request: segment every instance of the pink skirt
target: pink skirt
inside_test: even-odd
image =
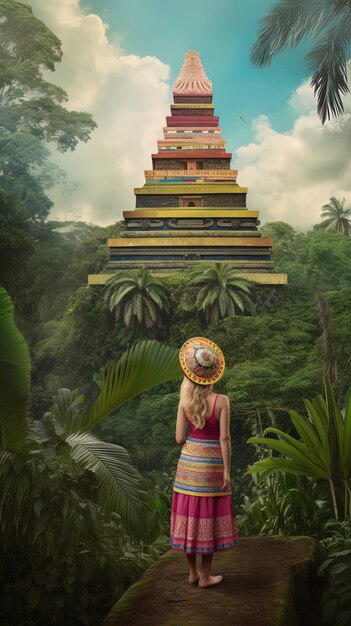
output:
[[[213,553],[217,551],[229,549],[235,545],[238,539],[238,531],[234,512],[232,506],[232,500],[231,495],[217,496],[194,496],[173,491],[171,512],[170,537],[171,549],[193,553]]]

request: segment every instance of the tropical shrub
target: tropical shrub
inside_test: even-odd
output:
[[[331,519],[325,524],[324,531],[324,537],[320,542],[326,553],[326,558],[320,565],[318,571],[319,576],[326,578],[326,583],[321,600],[321,608],[322,624],[326,626],[348,626],[351,621],[351,528],[349,519],[341,522]]]
[[[284,472],[306,476],[316,481],[321,480],[327,481],[329,488],[335,518],[337,521],[342,514],[345,519],[350,519],[351,515],[350,483],[351,467],[351,389],[349,393],[344,416],[338,406],[332,389],[329,380],[324,376],[325,399],[320,394],[311,400],[304,400],[308,415],[306,418],[290,408],[289,414],[296,430],[300,436],[300,440],[274,427],[267,427],[262,435],[270,433],[276,434],[279,439],[257,436],[249,438],[246,442],[256,444],[265,445],[285,456],[272,457],[258,461],[249,467],[246,473],[259,473],[262,480],[274,472]]]
[[[327,520],[330,515],[327,498],[318,488],[318,484],[303,476],[290,475],[285,472],[280,472],[266,477],[263,481],[259,481],[256,475],[252,475],[252,482],[243,495],[243,501],[237,516],[241,535],[284,535],[288,536],[309,535],[318,538],[323,536],[324,526],[323,521]]]

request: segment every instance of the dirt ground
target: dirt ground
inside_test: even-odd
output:
[[[321,558],[317,542],[309,537],[240,537],[235,546],[228,550],[215,553],[211,573],[224,575],[222,582],[210,588],[199,588],[197,584],[188,584],[186,554],[171,549],[164,554],[144,572],[140,579],[128,589],[104,621],[103,626],[282,626],[319,626],[318,603],[321,582],[316,577],[316,569]],[[201,555],[198,555],[198,564],[201,565]]]

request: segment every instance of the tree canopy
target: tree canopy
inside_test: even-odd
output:
[[[55,66],[62,58],[61,42],[45,24],[35,17],[31,6],[10,0],[0,0],[0,226],[1,234],[0,245],[0,257],[2,268],[1,283],[9,287],[10,272],[18,269],[18,265],[26,261],[38,234],[53,205],[45,192],[59,180],[63,182],[65,173],[50,162],[50,150],[54,148],[62,152],[75,149],[79,141],[88,142],[96,125],[90,113],[67,110],[64,105],[69,99],[64,89],[46,80],[44,71],[55,71]]]

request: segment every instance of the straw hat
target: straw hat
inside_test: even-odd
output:
[[[207,385],[217,382],[221,377],[225,368],[225,361],[223,353],[217,345],[212,341],[203,337],[193,337],[186,341],[180,349],[179,358],[181,368],[186,377],[198,384]]]

